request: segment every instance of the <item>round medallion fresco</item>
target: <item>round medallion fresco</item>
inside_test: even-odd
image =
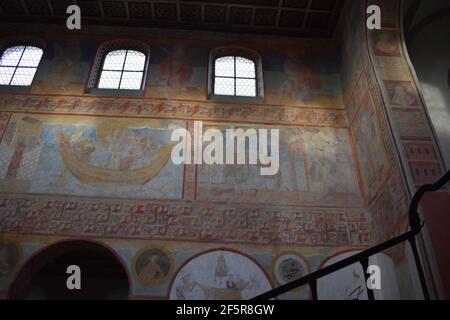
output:
[[[308,266],[304,258],[296,254],[288,254],[280,256],[275,262],[274,267],[274,274],[276,279],[279,284],[283,285],[289,283],[298,279],[308,274],[309,273]]]
[[[173,266],[173,262],[169,253],[162,249],[158,248],[149,248],[141,250],[135,257],[133,265],[135,275],[141,284],[151,287],[160,285],[167,280],[167,278]]]

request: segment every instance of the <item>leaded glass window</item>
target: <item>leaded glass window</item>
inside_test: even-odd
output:
[[[249,59],[238,56],[224,56],[216,59],[214,65],[214,94],[217,95],[235,96],[250,97],[257,97],[257,83],[255,62]]]
[[[43,54],[43,50],[37,47],[31,46],[15,46],[6,49],[3,53],[0,62],[0,85],[23,86],[29,86],[31,85]]]
[[[98,88],[103,89],[119,89],[140,90],[142,87],[146,61],[146,55],[142,52],[131,50],[116,50],[108,53],[104,60],[98,84]]]

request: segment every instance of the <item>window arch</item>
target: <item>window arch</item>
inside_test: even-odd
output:
[[[13,86],[30,86],[32,83],[43,54],[43,50],[41,48],[31,45],[16,45],[7,48],[2,53],[0,60],[0,85]]]
[[[210,98],[226,97],[233,99],[232,97],[239,99],[262,99],[264,94],[263,75],[261,59],[258,53],[248,49],[232,47],[225,47],[212,50],[210,55],[209,90],[208,89]]]
[[[99,47],[97,53],[88,83],[88,91],[103,90],[122,90],[143,91],[148,68],[150,53],[150,47],[144,43],[138,41],[126,40],[114,40],[103,44]]]

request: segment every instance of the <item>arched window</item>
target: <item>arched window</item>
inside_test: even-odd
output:
[[[214,94],[217,95],[239,96],[250,97],[257,97],[256,74],[256,65],[254,61],[240,56],[225,56],[223,57],[216,58],[214,68]]]
[[[146,58],[144,53],[132,50],[115,50],[108,53],[105,58],[99,80],[98,87],[100,89],[121,89],[140,90],[142,87],[142,83],[144,74]]]
[[[211,50],[209,69],[209,97],[214,99],[237,100],[244,99],[244,101],[262,100],[264,93],[262,65],[260,55],[254,51],[245,48],[235,47],[224,47]]]
[[[3,51],[0,62],[0,85],[17,86],[29,86],[31,85],[43,54],[43,50],[37,47],[24,45],[10,47]]]
[[[150,53],[150,47],[146,44],[139,41],[127,40],[114,40],[102,44],[98,49],[89,79],[87,87],[89,92],[98,93],[100,94],[106,90],[109,92],[112,90],[128,90],[129,93],[137,92],[139,94],[143,94],[149,61]]]

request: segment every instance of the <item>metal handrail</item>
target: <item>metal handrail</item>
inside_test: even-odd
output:
[[[410,204],[409,211],[409,221],[411,230],[403,234],[359,253],[316,271],[296,280],[253,298],[252,300],[269,300],[295,289],[306,285],[310,286],[313,299],[317,301],[317,280],[351,265],[358,262],[362,264],[366,281],[369,276],[365,271],[367,270],[369,258],[388,249],[407,241],[410,243],[414,257],[425,300],[429,300],[430,297],[415,238],[420,232],[424,224],[421,220],[418,211],[418,207],[422,198],[425,193],[438,191],[450,181],[450,170],[435,183],[431,185],[430,184],[420,187],[414,196]],[[374,300],[374,293],[372,289],[367,290],[369,300]]]

